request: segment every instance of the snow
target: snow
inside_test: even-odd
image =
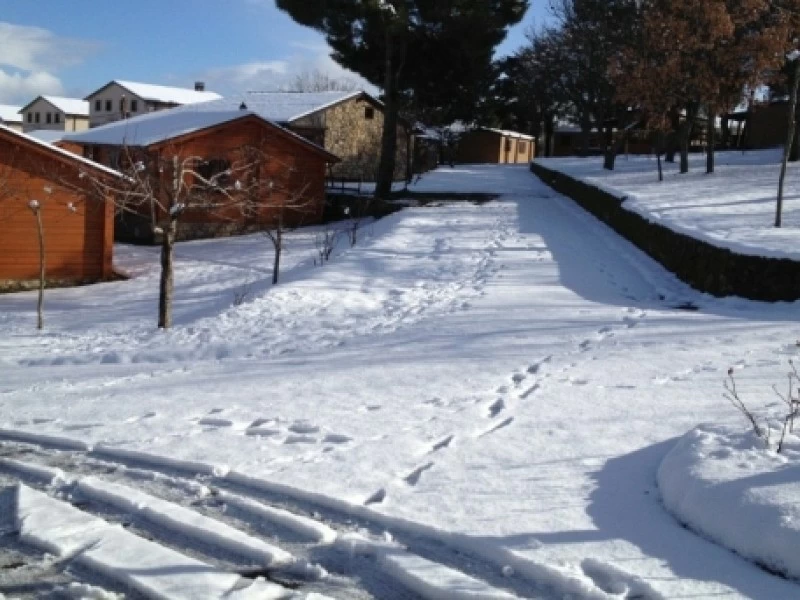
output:
[[[107,124],[77,133],[68,134],[63,137],[64,141],[82,144],[105,144],[139,146],[147,146],[245,117],[249,112],[236,110],[215,112],[179,112],[171,111],[159,111]]]
[[[780,150],[717,153],[716,174],[705,174],[705,157],[700,154],[690,154],[691,173],[680,175],[677,164],[663,163],[665,182],[658,183],[655,158],[647,156],[618,156],[615,171],[604,170],[600,159],[588,160],[571,157],[566,158],[536,159],[543,166],[582,179],[625,200],[624,207],[670,229],[741,254],[800,260],[800,203],[796,202],[800,188],[790,186],[786,191],[782,228],[773,228],[780,166]],[[797,177],[798,163],[790,163],[787,178]]]
[[[48,95],[40,96],[56,108],[67,115],[89,116],[89,103],[83,99]]]
[[[496,133],[504,136],[516,138],[521,139],[531,140],[535,139],[534,136],[529,135],[514,131],[497,129],[490,128],[486,127],[482,127],[480,130],[488,131]]]
[[[9,123],[22,123],[23,118],[19,113],[23,107],[14,105],[0,104],[0,122]]]
[[[222,98],[180,109],[183,112],[213,112],[239,110],[241,103],[245,104],[248,110],[253,112],[265,119],[279,123],[289,123],[354,97],[368,95],[362,91],[287,92],[259,92],[255,91],[246,93],[240,96]]]
[[[794,437],[781,454],[764,451],[764,442],[751,432],[703,425],[688,433],[663,460],[658,472],[658,479],[666,507],[683,523],[745,557],[774,571],[795,579],[800,579],[800,558],[797,553],[800,542],[800,439]]]
[[[111,579],[128,585],[149,597],[174,599],[238,597],[273,599],[288,597],[282,587],[258,580],[241,590],[238,575],[223,572],[201,562],[129,533],[119,526],[115,526],[23,485],[19,485],[17,492],[18,525],[22,539],[34,546],[62,557],[70,557],[75,564],[95,570]]]
[[[293,561],[291,554],[207,517],[131,488],[117,484],[99,481],[91,477],[78,479],[76,490],[83,497],[114,506],[132,515],[139,516],[161,527],[169,529],[186,537],[195,539],[224,549],[249,559],[262,566],[286,565]]]
[[[172,103],[180,105],[184,105],[211,101],[220,98],[218,93],[207,91],[197,91],[193,89],[182,88],[119,80],[115,80],[109,83],[116,83],[135,95],[144,100],[165,103]],[[87,96],[90,98],[109,85],[109,84]]]
[[[582,210],[542,184],[523,165],[444,168],[423,176],[415,191],[494,192],[502,196],[489,203],[445,202],[409,208],[363,227],[360,243],[351,248],[344,237],[325,266],[314,266],[316,227],[289,234],[279,284],[271,287],[271,246],[261,235],[180,243],[177,249],[174,329],[155,330],[159,249],[117,245],[114,263],[132,279],[79,288],[46,290],[47,330],[35,331],[35,292],[0,296],[0,449],[8,459],[62,468],[65,455],[89,472],[100,490],[115,489],[104,464],[120,464],[243,497],[239,512],[292,529],[313,546],[323,568],[327,557],[351,548],[354,565],[362,552],[375,558],[374,572],[396,578],[371,597],[397,598],[400,585],[426,598],[453,598],[459,590],[482,589],[499,597],[590,598],[797,598],[799,585],[758,567],[747,551],[709,528],[711,503],[701,493],[708,486],[726,533],[738,527],[737,506],[792,516],[798,504],[797,473],[765,450],[745,447],[743,418],[721,397],[726,373],[734,365],[742,395],[772,399],[771,384],[782,383],[787,362],[799,353],[798,302],[770,304],[700,295]],[[758,165],[768,164],[767,153],[742,164],[746,177],[727,165],[715,178],[685,177],[695,204],[708,197],[719,206],[739,201],[743,212],[725,217],[729,225],[748,220],[747,185],[762,186]],[[72,513],[25,530],[26,541],[78,546],[87,539]],[[682,449],[681,437],[702,423],[714,423],[713,436],[731,452],[730,464],[716,468],[722,459]],[[621,171],[644,190],[653,164],[627,170],[620,157]],[[102,545],[107,575],[114,556],[137,557],[121,545]],[[787,213],[800,189],[791,169]],[[17,454],[20,442],[34,443],[41,454]],[[780,548],[780,535],[763,535],[767,549]],[[685,515],[668,500],[686,493]],[[741,514],[743,528],[756,524],[756,518]],[[690,301],[698,311],[676,309]],[[674,183],[671,201],[681,201]]]
[[[31,142],[52,152],[68,158],[80,164],[91,167],[93,169],[104,172],[115,177],[122,177],[119,172],[68,151],[24,133],[18,132],[0,123],[0,131],[12,136],[18,136]]]
[[[45,143],[52,144],[62,140],[66,134],[66,132],[62,130],[53,130],[41,129],[27,132],[27,135]]]

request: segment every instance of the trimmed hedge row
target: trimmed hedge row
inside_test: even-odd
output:
[[[671,230],[624,208],[622,199],[591,185],[533,162],[530,170],[556,191],[571,198],[583,208],[608,225],[695,289],[720,297],[733,295],[759,301],[792,301],[800,299],[800,262],[784,259],[741,255]]]

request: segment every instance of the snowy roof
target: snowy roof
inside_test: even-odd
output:
[[[124,88],[134,95],[144,100],[149,101],[182,105],[206,102],[221,98],[216,92],[200,91],[192,89],[174,87],[143,83],[120,80],[113,80],[86,97],[87,100],[101,92],[111,85],[116,84]]]
[[[240,118],[252,113],[243,110],[206,112],[166,110],[150,113],[129,119],[114,122],[80,132],[66,135],[63,140],[83,144],[98,144],[140,146],[148,146],[184,135],[205,129]]]
[[[56,146],[40,140],[24,133],[18,132],[4,125],[0,124],[0,132],[9,134],[30,142],[48,151],[53,152],[69,159],[82,163],[95,169],[117,177],[122,177],[121,173],[105,166]]]
[[[66,132],[62,130],[55,130],[39,129],[41,130],[28,131],[27,135],[45,143],[52,144],[63,139],[66,134]]]
[[[97,144],[139,146],[145,147],[209,128],[248,116],[253,116],[302,143],[337,160],[335,156],[308,140],[270,121],[251,111],[244,110],[210,111],[186,111],[177,109],[159,111],[111,123],[84,131],[65,135],[62,139],[67,142],[82,144]]]
[[[516,138],[530,140],[536,139],[534,137],[529,135],[513,131],[485,127],[481,127],[480,130],[492,132],[503,136]]]
[[[13,123],[17,123],[22,121],[22,118],[20,114],[22,107],[13,105],[0,104],[0,122]]]
[[[222,98],[214,101],[194,105],[183,110],[206,111],[237,110],[243,102],[249,110],[268,120],[280,123],[291,122],[357,96],[364,95],[380,105],[380,102],[364,92],[360,91],[351,92],[329,91],[327,92],[248,92],[242,96]]]
[[[37,97],[19,110],[20,114],[30,106],[40,99],[42,99],[49,103],[57,109],[67,115],[89,116],[89,103],[82,99],[48,95],[42,95]]]

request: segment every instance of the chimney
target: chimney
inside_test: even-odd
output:
[[[205,83],[201,81],[196,81],[194,87],[195,91],[197,91],[201,92],[205,91]]]

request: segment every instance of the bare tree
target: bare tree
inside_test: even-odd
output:
[[[161,246],[158,318],[158,328],[170,328],[172,324],[172,311],[174,291],[174,255],[179,223],[187,214],[212,216],[221,219],[244,215],[250,208],[253,188],[259,188],[263,182],[255,175],[258,171],[258,164],[251,154],[243,149],[232,160],[222,159],[207,160],[197,155],[182,155],[178,148],[167,148],[156,152],[141,148],[124,147],[122,151],[123,178],[117,183],[110,183],[85,173],[100,192],[113,198],[118,211],[153,215],[153,231]]]
[[[317,69],[298,74],[292,84],[290,84],[288,91],[295,92],[311,92],[340,91],[345,92],[356,91],[360,89],[358,82],[354,79],[348,78],[339,78],[333,77]]]

